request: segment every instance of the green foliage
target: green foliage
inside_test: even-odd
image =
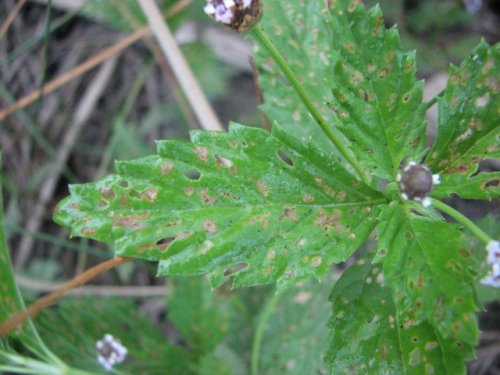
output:
[[[368,255],[361,259],[342,275],[333,290],[330,298],[333,304],[333,315],[330,321],[332,332],[329,351],[327,357],[332,366],[331,374],[350,374],[354,373],[371,374],[454,374],[465,373],[465,366],[457,351],[462,351],[454,340],[443,338],[428,321],[415,319],[414,312],[401,310],[396,306],[392,291],[387,287],[385,277],[380,266],[372,262],[373,255]],[[354,317],[352,305],[356,307]]]
[[[500,57],[500,43],[490,48],[482,41],[472,52],[469,58],[462,63],[460,67],[451,66],[448,84],[443,95],[439,99],[438,134],[436,140],[427,156],[426,161],[434,172],[442,174],[442,184],[436,188],[435,197],[446,197],[453,194],[470,199],[483,199],[497,197],[500,193],[499,181],[500,177],[500,172],[476,174],[479,162],[487,158],[500,158],[500,128],[498,124],[498,109],[500,105],[500,98],[498,94],[498,77],[500,73],[499,61]]]
[[[361,245],[373,228],[381,195],[364,186],[326,155],[317,151],[312,144],[300,142],[275,126],[272,136],[265,131],[233,124],[228,133],[199,131],[191,133],[192,142],[158,141],[158,155],[116,164],[117,173],[92,184],[71,186],[71,195],[58,208],[54,218],[61,224],[72,227],[72,235],[85,236],[114,244],[117,255],[130,256],[159,261],[159,274],[210,274],[212,285],[220,285],[232,276],[234,286],[252,285],[277,281],[279,286],[287,286],[311,276],[319,277],[327,272],[331,263],[344,261]]]
[[[74,298],[65,300],[57,309],[46,309],[36,320],[37,326],[51,349],[68,364],[98,373],[104,373],[103,368],[97,361],[96,341],[100,340],[106,334],[110,334],[118,338],[128,350],[128,361],[118,367],[133,374],[171,373],[176,374],[194,374],[189,370],[192,357],[185,349],[175,346],[165,339],[157,327],[153,326],[146,317],[139,313],[132,301],[121,299]]]
[[[278,305],[270,316],[263,336],[260,366],[260,374],[288,374],[292,375],[315,374],[321,374],[327,372],[327,367],[323,362],[323,357],[328,337],[326,326],[331,309],[327,299],[333,283],[333,278],[329,275],[319,284],[311,281],[300,284],[293,288],[288,289],[280,298]]]
[[[452,67],[447,88],[439,99],[438,135],[430,150],[425,149],[426,135],[424,116],[427,105],[422,102],[422,82],[416,80],[415,53],[403,53],[396,28],[386,29],[379,7],[366,9],[359,0],[321,2],[268,0],[262,24],[290,65],[331,129],[346,143],[373,178],[371,187],[361,183],[341,161],[338,153],[320,131],[276,64],[259,49],[256,57],[266,101],[262,108],[274,123],[272,133],[232,123],[227,132],[193,131],[190,141],[158,141],[157,154],[116,164],[116,172],[94,183],[70,186],[71,194],[56,208],[55,221],[71,229],[71,234],[113,244],[116,254],[158,262],[159,275],[208,275],[212,288],[230,281],[233,287],[276,282],[280,294],[271,297],[266,290],[224,299],[219,295],[209,298],[210,290],[202,279],[175,281],[168,302],[168,317],[180,335],[185,348],[164,341],[149,323],[133,312],[133,305],[122,302],[77,303],[41,318],[40,324],[58,352],[69,362],[84,366],[75,353],[86,353],[89,362],[94,342],[105,330],[125,332],[122,339],[134,359],[123,366],[134,373],[153,371],[193,374],[244,374],[249,363],[264,373],[318,373],[463,374],[478,339],[476,279],[484,272],[483,244],[474,256],[461,226],[446,222],[434,208],[403,200],[396,182],[399,167],[409,161],[424,162],[443,179],[431,196],[444,199],[453,194],[472,199],[489,199],[499,197],[499,173],[477,173],[479,161],[499,156],[497,115],[499,111],[498,84],[499,44],[491,47],[482,42],[459,67]],[[375,229],[376,246],[343,274],[330,295],[333,311],[328,330],[324,329],[326,288],[305,282],[312,277],[319,279],[330,271],[331,264],[344,262],[367,241]],[[320,350],[327,345],[326,364],[320,364]],[[81,331],[68,331],[69,324],[85,328]]]
[[[401,53],[399,35],[395,28],[386,30],[381,12],[377,7],[368,12],[357,2],[332,2],[331,9],[325,9],[325,3],[300,1],[284,3],[270,0],[266,5],[269,9],[263,19],[263,28],[272,36],[273,41],[280,51],[288,60],[303,83],[306,91],[315,101],[332,128],[342,133],[351,148],[371,171],[373,175],[394,180],[400,162],[406,158],[419,159],[425,142],[424,109],[422,98],[423,83],[416,81],[415,53]],[[290,86],[283,83],[278,67],[270,64],[264,51],[257,50],[256,58],[261,67],[261,83],[265,96],[266,104],[262,107],[268,116],[292,132],[305,138],[311,136],[320,147],[329,149],[332,145],[324,146],[325,137],[321,134]]]

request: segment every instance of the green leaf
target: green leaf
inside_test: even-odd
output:
[[[263,26],[302,82],[308,95],[315,101],[328,122],[348,140],[350,147],[375,176],[390,179],[395,179],[400,162],[406,158],[415,160],[421,157],[425,143],[424,107],[422,103],[423,82],[416,82],[415,54],[401,52],[399,36],[395,28],[386,30],[380,9],[375,7],[368,11],[359,1],[329,1],[330,10],[325,8],[325,2],[308,2],[300,1],[288,2],[272,1],[266,2],[266,14],[263,20]],[[306,139],[310,136],[322,149],[329,150],[321,133],[313,129],[318,128],[310,118],[291,87],[285,84],[277,67],[270,62],[263,52],[257,51],[257,60],[261,68],[261,81],[266,101],[263,107],[269,117]]]
[[[128,371],[132,374],[173,374],[184,375],[195,374],[191,369],[192,355],[186,350],[169,342],[162,334],[144,315],[140,314],[132,301],[118,298],[72,298],[64,300],[56,309],[46,309],[36,318],[36,322],[42,336],[54,352],[67,363],[97,373],[105,373],[104,369],[97,361],[96,342],[102,339],[105,334],[110,334],[121,341],[128,351],[127,358],[125,362],[116,366],[118,370]]]
[[[446,197],[452,194],[456,194],[463,198],[487,199],[500,196],[500,189],[499,185],[500,173],[481,173],[471,178],[470,176],[477,172],[479,162],[487,158],[500,158],[500,128],[497,123],[500,112],[499,79],[500,73],[500,43],[490,47],[482,41],[473,51],[470,57],[462,63],[459,67],[451,66],[449,80],[443,96],[439,97],[438,133],[434,144],[428,155],[426,162],[435,173],[440,173],[442,182],[436,189],[432,196],[441,197]]]
[[[328,332],[326,325],[330,312],[330,306],[327,301],[329,292],[333,283],[333,278],[329,275],[323,279],[321,284],[311,280],[288,289],[281,297],[278,305],[269,318],[263,337],[259,365],[259,373],[272,375],[277,374],[301,375],[306,374],[323,374],[326,369],[322,358],[327,344]]]
[[[465,374],[465,366],[461,357],[455,353],[459,351],[454,340],[443,338],[427,320],[415,320],[413,312],[400,310],[394,302],[393,293],[385,282],[385,276],[380,265],[372,263],[372,254],[361,259],[347,270],[336,284],[330,298],[333,305],[333,314],[329,324],[332,330],[326,360],[331,366],[331,374],[406,374],[410,375],[431,374]]]
[[[231,306],[228,303],[228,299],[211,292],[211,290],[205,279],[199,278],[177,278],[170,281],[169,286],[172,291],[170,292],[167,300],[168,312],[168,318],[175,326],[186,342],[192,352],[199,355],[213,351],[215,347],[221,343],[227,332],[229,324],[229,316],[232,312]]]
[[[394,202],[389,206],[385,207],[382,211],[378,228],[378,246],[375,261],[383,264],[384,278],[391,288],[399,314],[410,316],[416,324],[427,320],[442,337],[456,342],[456,352],[467,358],[473,356],[473,347],[477,344],[479,332],[475,314],[478,309],[476,291],[474,287],[475,275],[471,269],[474,265],[474,260],[465,237],[457,225],[422,217],[412,213]]]
[[[70,186],[71,195],[60,204],[55,214],[55,221],[71,228],[71,235],[87,237],[114,244],[116,255],[137,257],[160,262],[159,274],[210,274],[212,285],[220,285],[230,277],[234,277],[234,286],[251,285],[276,281],[282,287],[310,277],[323,275],[332,263],[344,261],[363,243],[375,225],[376,205],[383,200],[380,195],[353,178],[342,166],[310,144],[301,142],[278,128],[271,135],[264,130],[232,124],[228,133],[199,131],[190,133],[192,142],[158,141],[158,155],[116,164],[116,173],[94,183]]]

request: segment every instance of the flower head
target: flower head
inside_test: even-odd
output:
[[[487,261],[488,264],[491,264],[500,263],[500,242],[498,241],[490,241],[485,248],[488,254]]]
[[[423,164],[418,164],[412,161],[411,160],[398,174],[397,179],[401,192],[402,198],[406,200],[413,200],[421,202],[424,207],[427,207],[431,205],[431,201],[428,195],[433,191],[434,185],[440,184],[440,176],[436,174],[433,175],[429,168]]]
[[[500,287],[500,263],[494,263],[491,270],[486,277],[484,277],[481,281],[482,284],[491,286],[496,287]]]
[[[260,0],[207,0],[207,3],[204,8],[205,13],[217,21],[228,27],[242,32],[248,30],[258,22],[262,13],[262,5]]]
[[[103,339],[96,342],[96,348],[98,352],[98,362],[108,371],[112,369],[115,364],[122,363],[125,359],[128,351],[126,347],[121,344],[120,340],[116,339],[110,334],[105,334]]]

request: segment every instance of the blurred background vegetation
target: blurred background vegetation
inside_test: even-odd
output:
[[[61,87],[0,119],[0,147],[3,153],[3,186],[6,232],[19,283],[26,298],[33,298],[112,255],[112,249],[105,245],[82,239],[68,239],[68,231],[57,226],[50,220],[55,204],[68,193],[68,184],[95,180],[112,171],[114,159],[132,159],[154,152],[154,139],[187,139],[188,131],[200,127],[152,36],[147,36],[107,58],[94,68],[67,78]],[[78,298],[67,299],[59,310],[51,309],[39,317],[40,326],[56,352],[75,365],[81,364],[77,342],[92,356],[94,343],[105,329],[124,330],[130,316],[136,317],[125,339],[138,362],[128,370],[134,373],[162,373],[161,363],[142,358],[141,347],[151,353],[159,350],[169,363],[179,362],[177,373],[186,373],[186,365],[191,373],[245,374],[250,360],[252,332],[258,325],[259,310],[268,300],[269,288],[263,287],[250,291],[230,291],[223,288],[212,295],[203,280],[166,280],[155,277],[155,265],[137,261],[122,266],[94,280],[98,288],[86,287],[79,293],[107,296],[96,305]],[[147,25],[136,0],[1,0],[0,8],[0,113],[31,93],[83,63],[97,59],[108,49]],[[165,0],[157,2],[164,11],[177,9],[168,21],[185,56],[224,126],[230,121],[261,127],[267,125],[258,110],[261,96],[250,58],[251,43],[243,37],[213,24],[203,13],[201,0]],[[500,1],[494,0],[381,0],[380,5],[386,18],[386,26],[398,25],[404,48],[417,50],[419,75],[427,80],[427,98],[434,96],[444,87],[449,63],[459,64],[482,37],[491,44],[500,40]],[[319,361],[315,346],[327,337],[299,320],[304,317],[326,322],[331,308],[326,299],[331,282],[327,280],[321,288],[305,284],[285,295],[275,310],[273,332],[266,331],[266,350],[261,358],[266,374],[305,373],[306,366]],[[479,353],[480,359],[471,365],[471,373],[492,374],[500,372],[500,304],[493,302],[481,318],[484,351]],[[498,204],[453,200],[455,207],[493,229],[500,209]],[[64,334],[66,326],[92,327],[80,338]],[[306,360],[293,350],[293,340],[305,340],[302,344],[310,348]],[[482,168],[499,169],[498,161],[491,161]],[[152,332],[147,342],[139,337],[142,330]],[[436,110],[430,112],[429,124],[435,122]],[[109,321],[102,317],[110,315],[117,319]],[[192,317],[182,312],[196,310]],[[123,295],[130,297],[126,300],[114,298]],[[166,337],[161,348],[156,343]],[[141,286],[139,291],[128,286]]]

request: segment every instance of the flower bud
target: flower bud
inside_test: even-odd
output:
[[[427,166],[413,162],[409,162],[398,175],[397,178],[402,197],[406,200],[413,200],[421,202],[424,207],[430,206],[431,202],[430,198],[427,197],[433,190],[434,185],[440,183],[439,175],[433,175]]]
[[[244,32],[250,29],[259,21],[262,14],[262,4],[260,0],[207,0],[207,4],[204,8],[205,13],[217,21],[230,28],[240,32]]]

